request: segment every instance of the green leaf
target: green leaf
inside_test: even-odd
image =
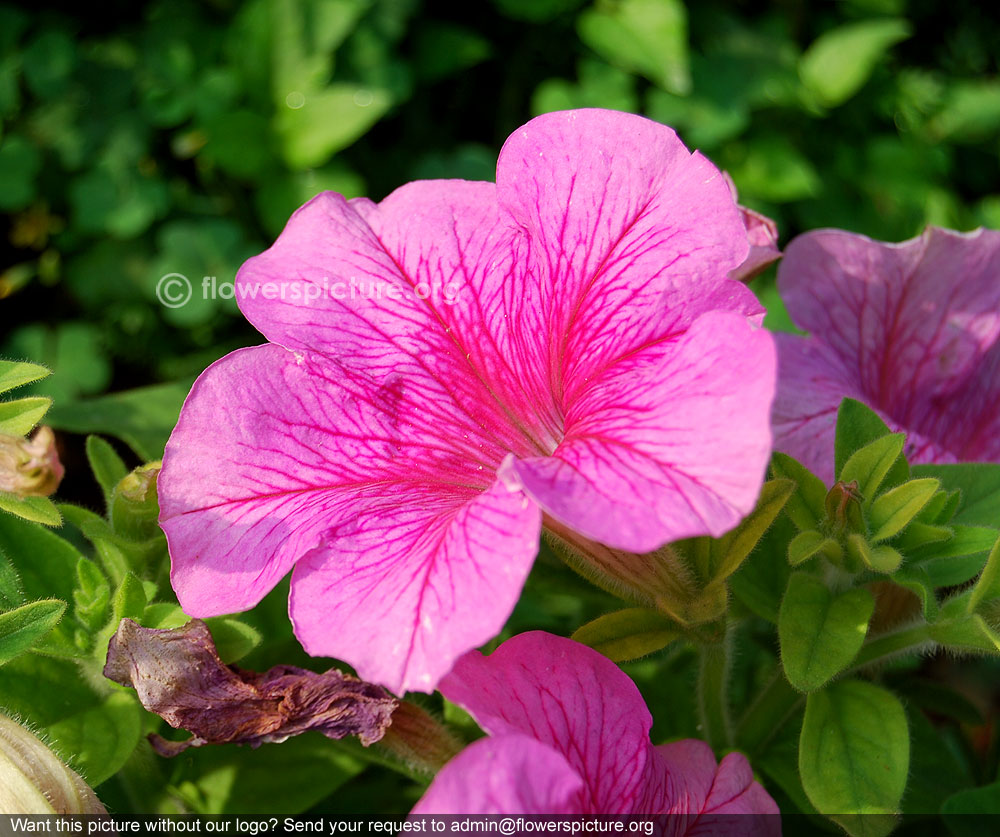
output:
[[[998,538],[990,552],[985,566],[978,581],[972,590],[969,601],[969,612],[974,611],[981,603],[1000,597],[1000,538]]]
[[[52,404],[51,399],[44,397],[30,397],[0,403],[0,433],[16,436],[27,436],[47,412]]]
[[[925,478],[911,480],[888,491],[877,498],[871,506],[869,520],[874,532],[872,539],[875,542],[886,540],[904,529],[938,490],[941,485],[937,479]]]
[[[640,73],[656,84],[673,93],[684,95],[690,92],[691,86],[687,36],[687,14],[684,4],[678,0],[619,0],[613,3],[603,0],[581,14],[577,20],[577,28],[581,41],[611,63],[626,70]]]
[[[22,209],[30,204],[36,195],[36,177],[42,166],[42,158],[39,150],[21,136],[7,134],[0,138],[0,183],[4,183],[4,188],[0,190],[0,211],[10,211]]]
[[[30,649],[58,624],[66,608],[66,602],[55,599],[50,599],[30,603],[4,613],[0,613],[0,666]]]
[[[797,485],[797,491],[788,499],[784,510],[800,531],[810,530],[818,526],[825,516],[825,503],[827,489],[823,482],[803,465],[791,457],[777,452],[772,456],[771,469],[774,476],[793,480]]]
[[[863,403],[849,398],[844,398],[838,410],[835,440],[835,473],[840,474],[851,456],[865,446],[891,433],[889,429],[878,415]],[[883,481],[890,487],[899,484],[908,478],[908,467],[904,459],[899,459],[893,466]]]
[[[905,713],[898,699],[888,691],[865,681],[845,680],[808,695],[799,749],[799,768],[804,788],[810,800],[820,812],[829,815],[864,815],[893,814],[897,812],[905,788],[909,766],[909,733]],[[874,819],[854,820],[837,816],[837,821],[844,825],[850,824],[852,833],[887,833],[889,823]]]
[[[774,521],[796,488],[796,483],[788,479],[772,479],[764,484],[754,510],[734,529],[717,539],[711,539],[710,563],[708,580],[717,582],[726,579],[736,571],[754,548]]]
[[[954,649],[996,655],[1000,650],[1000,637],[979,614],[971,614],[962,618],[946,619],[942,618],[937,622],[929,626],[928,631],[930,638],[939,643]]]
[[[863,588],[853,589],[837,595],[832,594],[822,581],[809,574],[800,572],[792,575],[779,613],[778,626],[782,663],[789,682],[800,691],[812,693],[849,665],[863,645],[874,608],[874,598]]]
[[[77,563],[82,556],[69,542],[40,525],[0,515],[0,551],[17,559],[15,566],[19,573],[23,590],[28,599],[53,597],[71,601],[75,584]]]
[[[891,46],[909,37],[911,31],[908,23],[902,19],[875,19],[846,24],[825,32],[813,42],[800,59],[799,74],[806,87],[812,91],[823,105],[830,107],[841,104],[855,94],[865,83],[882,57]]]
[[[906,435],[899,433],[884,436],[855,451],[846,462],[838,477],[843,482],[857,481],[859,491],[864,499],[863,506],[868,507],[874,499],[879,488],[883,481],[902,454]]]
[[[56,404],[49,414],[48,421],[52,427],[78,433],[106,433],[122,439],[145,461],[161,458],[165,443],[177,420],[181,406],[190,388],[190,380],[173,383],[145,387],[88,400]]]
[[[62,522],[61,514],[53,502],[47,497],[22,497],[0,491],[0,510],[8,512],[26,520],[52,527],[59,527]]]
[[[791,572],[786,556],[788,544],[795,534],[795,527],[787,516],[781,515],[766,533],[748,559],[728,581],[728,585],[739,600],[754,613],[773,624],[777,624],[779,609]]]
[[[115,487],[128,473],[128,468],[109,443],[97,435],[88,435],[86,442],[86,453],[91,468],[97,481],[103,490],[106,506],[110,505],[112,493]]]
[[[46,377],[50,374],[50,370],[42,366],[26,362],[0,360],[0,394]]]
[[[677,625],[657,611],[645,608],[628,608],[601,616],[577,629],[571,638],[598,651],[615,662],[623,662],[638,659],[661,650],[682,635]]]
[[[955,835],[982,835],[984,826],[984,815],[1000,815],[1000,779],[989,785],[962,790],[947,799],[942,805],[940,811],[950,832]]]
[[[205,620],[210,630],[220,658],[227,664],[235,662],[247,655],[262,642],[263,638],[260,632],[254,628],[234,618],[228,617],[213,617]]]
[[[1000,464],[988,463],[966,463],[943,465],[915,465],[912,473],[916,477],[931,477],[939,479],[944,489],[949,490],[961,490],[961,498],[953,523],[977,526],[1000,526]]]
[[[923,712],[913,706],[907,694],[907,713],[911,738],[910,771],[903,803],[903,814],[937,814],[943,802],[950,796],[972,782],[967,767],[935,726],[930,723]],[[949,697],[958,697],[955,692],[948,690]]]
[[[82,557],[77,566],[78,587],[74,591],[75,614],[78,620],[92,631],[96,631],[107,622],[109,608],[111,589],[107,579],[94,562]]]
[[[362,771],[364,763],[346,752],[343,747],[313,731],[290,739],[279,745],[267,745],[253,750],[231,744],[188,750],[184,755],[177,783],[186,801],[195,812],[202,814],[259,815],[267,816],[278,810],[284,815],[292,815],[309,809]]]
[[[823,535],[816,530],[801,531],[788,545],[788,561],[791,566],[798,566],[821,552],[832,557],[836,556],[840,551],[840,546],[836,541]]]
[[[893,573],[891,577],[893,582],[913,592],[921,601],[924,618],[931,623],[937,619],[939,610],[935,592],[935,585],[931,577],[923,566],[910,564]]]
[[[903,555],[892,547],[883,545],[873,547],[864,537],[858,534],[850,534],[847,542],[849,554],[853,555],[858,561],[877,572],[884,573],[894,573],[901,565],[903,561]]]
[[[142,711],[133,695],[123,692],[117,692],[110,695],[99,705],[68,716],[48,727],[48,736],[53,746],[72,762],[73,766],[91,786],[96,786],[116,773],[124,764],[140,741],[142,732]]]
[[[7,610],[18,606],[24,602],[24,595],[20,580],[16,571],[9,558],[0,549],[0,609]]]
[[[367,132],[386,112],[393,102],[388,90],[358,86],[354,84],[337,83],[316,92],[306,92],[299,107],[285,106],[279,109],[275,128],[283,143],[283,156],[292,169],[303,169],[324,164],[333,153],[350,145]]]

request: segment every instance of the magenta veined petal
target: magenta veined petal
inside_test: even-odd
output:
[[[242,266],[236,288],[241,309],[271,344],[235,353],[213,365],[195,384],[168,445],[159,485],[177,595],[190,614],[204,616],[250,608],[293,567],[292,615],[298,636],[312,653],[335,654],[389,688],[430,690],[460,655],[495,634],[512,609],[537,547],[541,511],[623,549],[648,550],[676,537],[725,531],[754,505],[771,440],[767,420],[774,387],[773,346],[759,324],[763,312],[750,291],[728,276],[748,255],[747,231],[723,177],[706,159],[688,152],[670,129],[637,116],[594,110],[540,116],[514,133],[499,156],[497,184],[434,180],[407,184],[379,203],[324,193],[297,211],[273,247]],[[608,525],[591,529],[583,509],[595,503]]]
[[[700,834],[709,815],[721,816],[724,827],[714,833],[780,834],[776,804],[754,779],[745,757],[732,752],[718,765],[708,745],[698,741],[680,741],[654,749],[648,737],[652,719],[636,686],[615,664],[595,651],[573,641],[540,631],[513,636],[487,657],[471,651],[440,684],[444,695],[468,710],[491,737],[474,743],[443,767],[413,813],[483,813],[520,813],[675,815],[667,824],[674,834]],[[758,814],[741,824],[730,815]],[[525,783],[539,790],[536,796],[527,794]],[[561,787],[563,794],[549,793],[550,787]],[[575,776],[581,784],[573,786],[568,777]],[[551,808],[533,807],[540,801]]]
[[[775,406],[776,447],[803,460],[828,480],[832,478],[832,419],[842,396],[858,398],[880,413],[892,428],[908,433],[907,455],[917,462],[1000,461],[1000,414],[995,410],[1000,386],[1000,232],[983,230],[963,234],[930,226],[922,236],[895,245],[842,231],[821,230],[803,234],[790,243],[778,271],[779,288],[795,324],[810,333],[808,338],[781,337],[779,391]]]
[[[579,811],[579,796],[583,789],[583,780],[562,755],[554,749],[528,736],[514,733],[498,738],[485,738],[471,744],[445,766],[411,813],[417,815],[533,814],[538,815],[574,814]]]

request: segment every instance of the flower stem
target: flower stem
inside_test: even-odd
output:
[[[732,728],[728,700],[728,683],[730,671],[730,638],[728,633],[718,642],[702,644],[699,649],[699,658],[697,684],[698,713],[704,738],[717,753],[732,746]]]
[[[763,750],[783,724],[796,710],[804,697],[789,684],[779,664],[778,668],[771,682],[750,706],[739,723],[736,734],[736,741],[740,749],[752,757]]]

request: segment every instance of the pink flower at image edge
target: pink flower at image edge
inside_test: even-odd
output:
[[[495,636],[512,610],[537,551],[543,512],[587,537],[627,551],[646,552],[677,538],[726,532],[754,507],[770,451],[769,413],[776,375],[773,340],[759,326],[763,312],[750,290],[726,276],[748,256],[747,231],[724,179],[705,158],[687,151],[670,129],[639,117],[595,109],[543,115],[514,132],[499,155],[497,182],[421,181],[402,186],[379,204],[325,192],[297,211],[273,247],[244,264],[236,280],[241,310],[270,343],[237,351],[212,365],[195,383],[168,444],[159,481],[161,517],[172,559],[172,584],[187,614],[202,617],[250,609],[291,570],[290,615],[307,652],[346,660],[366,680],[402,690],[431,691],[462,654]],[[325,292],[338,281],[341,297]]]
[[[701,741],[687,740],[656,747],[650,743],[651,716],[635,684],[611,661],[579,643],[542,632],[532,632],[509,639],[488,657],[474,651],[462,657],[440,686],[444,696],[468,710],[490,736],[468,746],[439,772],[413,814],[564,814],[687,815],[698,820],[699,833],[719,833],[710,829],[710,817],[744,814],[777,815],[778,807],[756,780],[744,756],[728,753],[718,765],[709,747]],[[753,833],[777,833],[781,825],[774,816]],[[685,834],[684,820],[673,823],[676,833]]]
[[[775,447],[795,457],[829,483],[833,480],[833,453],[837,407],[845,396],[858,399],[876,410],[893,430],[907,433],[907,454],[912,462],[1000,461],[1000,238],[1000,232],[983,230],[963,234],[930,226],[923,235],[895,245],[839,230],[819,230],[799,236],[789,244],[778,270],[778,287],[794,323],[811,336],[777,335],[779,351],[779,389],[774,408]]]

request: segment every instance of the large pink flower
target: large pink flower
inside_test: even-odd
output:
[[[844,396],[863,401],[880,413],[892,429],[908,433],[907,455],[916,462],[1000,461],[1000,258],[1000,232],[981,230],[966,234],[931,227],[920,237],[898,244],[887,244],[844,231],[822,230],[801,235],[789,244],[778,272],[779,289],[795,324],[812,335],[807,338],[779,334],[779,392],[774,409],[775,447],[794,456],[827,481],[833,481],[833,447],[837,407]]]
[[[772,338],[757,326],[763,312],[749,291],[726,275],[747,256],[747,234],[726,183],[709,161],[686,150],[671,130],[639,117],[593,109],[547,115],[526,124],[508,139],[498,162],[497,182],[429,181],[404,185],[379,204],[325,192],[298,210],[272,248],[244,264],[236,280],[241,309],[271,343],[234,352],[209,368],[194,385],[166,450],[159,486],[175,591],[188,614],[206,616],[251,608],[293,567],[290,613],[307,652],[345,659],[367,680],[393,688],[431,691],[460,655],[493,637],[509,615],[535,556],[543,511],[586,536],[627,551],[648,551],[676,538],[728,530],[753,508],[770,450],[769,412],[776,366]]]
[[[473,743],[443,767],[415,809],[414,814],[576,814],[689,815],[690,820],[678,819],[672,824],[680,834],[697,819],[700,833],[726,833],[709,827],[712,818],[738,814],[778,814],[778,807],[755,779],[744,756],[731,752],[718,765],[708,745],[692,739],[655,747],[650,742],[651,717],[637,687],[615,664],[595,651],[573,641],[542,632],[533,632],[512,637],[487,658],[475,650],[461,658],[440,686],[445,696],[466,709],[491,736]],[[760,833],[780,830],[776,816],[758,824]]]

